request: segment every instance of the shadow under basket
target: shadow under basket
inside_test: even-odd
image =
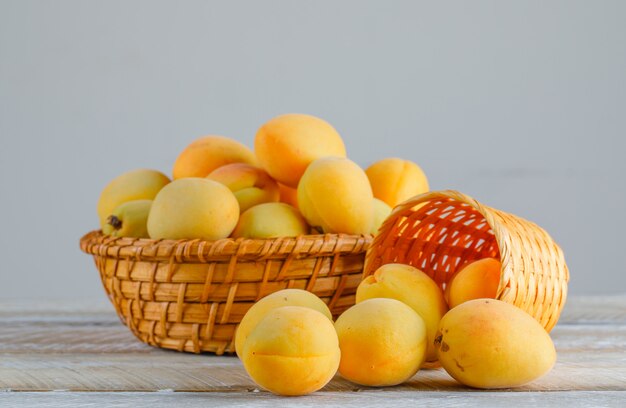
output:
[[[537,320],[549,332],[556,324],[566,300],[569,274],[562,251],[545,231],[537,225],[524,219],[481,204],[472,198],[456,191],[427,192],[412,198],[395,207],[390,216],[386,219],[367,254],[364,270],[364,277],[373,274],[380,265],[391,263],[410,264],[426,273],[438,283],[443,289],[454,273],[470,262],[487,257],[500,259],[502,267],[496,298],[519,307]]]
[[[196,353],[209,352],[219,354],[234,352],[234,336],[237,325],[254,302],[270,293],[287,288],[305,289],[323,298],[335,317],[354,304],[356,289],[362,277],[365,254],[372,240],[371,236],[332,234],[270,239],[224,239],[212,242],[199,240],[159,240],[128,238],[114,238],[93,230],[80,239],[80,248],[93,256],[104,287],[120,318],[142,342],[158,347]]]

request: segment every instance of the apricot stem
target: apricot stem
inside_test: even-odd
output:
[[[117,230],[121,229],[122,225],[122,221],[116,216],[114,215],[112,215],[107,218],[107,223],[112,226],[115,230]]]

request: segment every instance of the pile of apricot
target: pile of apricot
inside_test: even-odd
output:
[[[461,383],[476,388],[503,388],[519,386],[540,377],[550,370],[556,359],[556,352],[550,336],[537,321],[520,309],[494,298],[497,286],[484,285],[485,281],[500,280],[500,263],[491,257],[466,264],[448,284],[458,304],[449,309],[444,292],[428,275],[407,264],[386,264],[360,283],[356,295],[356,304],[338,317],[333,326],[332,316],[324,302],[311,293],[295,289],[278,291],[258,301],[244,317],[236,333],[236,350],[251,378],[263,388],[280,395],[304,395],[321,389],[337,373],[356,384],[379,387],[396,385],[409,380],[427,363],[439,362],[450,375]]]
[[[428,191],[428,180],[418,164],[398,158],[387,158],[374,163],[365,170],[347,158],[344,142],[334,127],[320,118],[303,114],[287,114],[273,118],[258,129],[254,143],[254,151],[238,141],[223,136],[211,135],[196,139],[180,153],[173,165],[172,179],[159,171],[142,169],[125,173],[110,182],[101,194],[97,208],[103,233],[115,236],[149,237],[156,239],[198,239],[215,240],[228,237],[269,238],[324,233],[374,234],[395,205],[415,195]]]

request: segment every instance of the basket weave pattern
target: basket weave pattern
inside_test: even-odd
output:
[[[208,352],[219,354],[234,352],[234,335],[237,325],[254,302],[270,293],[287,288],[306,289],[324,300],[335,316],[354,304],[356,288],[361,281],[365,254],[372,240],[372,236],[357,236],[334,234],[303,236],[294,238],[258,239],[225,239],[212,242],[199,240],[158,240],[108,237],[97,230],[84,235],[80,242],[81,250],[93,255],[104,287],[120,318],[140,340],[153,346],[197,353]]]
[[[530,314],[549,331],[556,324],[566,300],[569,273],[561,250],[547,233],[537,225],[524,219],[481,204],[470,197],[455,191],[443,191],[426,193],[412,198],[396,207],[383,224],[367,255],[364,270],[364,277],[373,273],[381,265],[389,263],[403,263],[413,265],[428,274],[443,288],[455,272],[470,262],[487,257],[499,258],[502,264],[501,278],[496,298],[516,306]]]

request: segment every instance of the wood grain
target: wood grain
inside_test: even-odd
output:
[[[228,406],[236,408],[259,407],[279,408],[296,406],[305,408],[334,407],[350,408],[389,407],[427,407],[434,406],[438,408],[479,407],[484,408],[510,406],[522,408],[533,408],[550,406],[574,408],[601,407],[614,408],[623,408],[626,400],[626,392],[615,391],[607,392],[548,392],[526,393],[494,392],[461,392],[449,393],[397,391],[389,390],[353,392],[334,392],[316,393],[305,397],[283,398],[262,392],[232,393],[178,393],[170,392],[136,393],[121,392],[117,393],[82,393],[60,392],[38,393],[0,393],[0,406],[13,407],[27,406],[34,408],[96,407],[171,408],[199,408]]]
[[[64,343],[46,342],[39,350],[36,341],[39,337],[29,336],[33,342],[25,345],[28,352],[18,351],[19,344],[7,344],[3,342],[0,366],[0,390],[27,391],[46,391],[62,389],[76,391],[156,391],[166,389],[177,391],[246,391],[256,388],[236,357],[229,356],[195,355],[155,349],[121,335],[114,335],[104,338],[84,337],[89,343],[68,342],[64,350]],[[607,326],[565,326],[555,329],[554,337],[559,353],[558,361],[555,367],[547,376],[515,391],[580,390],[626,390],[626,326],[616,328]],[[396,389],[457,391],[465,389],[449,377],[444,370],[421,370],[414,378]],[[363,388],[337,377],[324,389],[328,391],[355,391]],[[68,330],[65,335],[58,338],[79,338],[81,332]]]
[[[145,406],[175,398],[178,406],[194,406],[227,400],[236,406],[254,403],[258,406],[273,405],[281,401],[258,389],[245,372],[239,360],[233,356],[196,355],[153,348],[138,341],[120,322],[109,304],[51,303],[4,303],[0,304],[0,392],[0,406],[69,406],[78,401],[99,405],[99,401],[131,401],[131,406]],[[371,401],[385,401],[387,407],[414,401],[432,402],[444,407],[469,398],[474,403],[487,406],[514,399],[514,405],[523,405],[531,401],[544,405],[559,401],[572,406],[594,405],[611,406],[617,401],[626,401],[626,334],[626,296],[572,298],[565,309],[562,320],[551,333],[558,351],[558,363],[548,375],[524,387],[502,392],[492,393],[472,391],[458,384],[443,370],[422,370],[410,381],[400,386],[379,390],[355,385],[337,376],[321,392],[309,397],[293,400],[304,406],[321,403],[348,406],[366,406]]]

